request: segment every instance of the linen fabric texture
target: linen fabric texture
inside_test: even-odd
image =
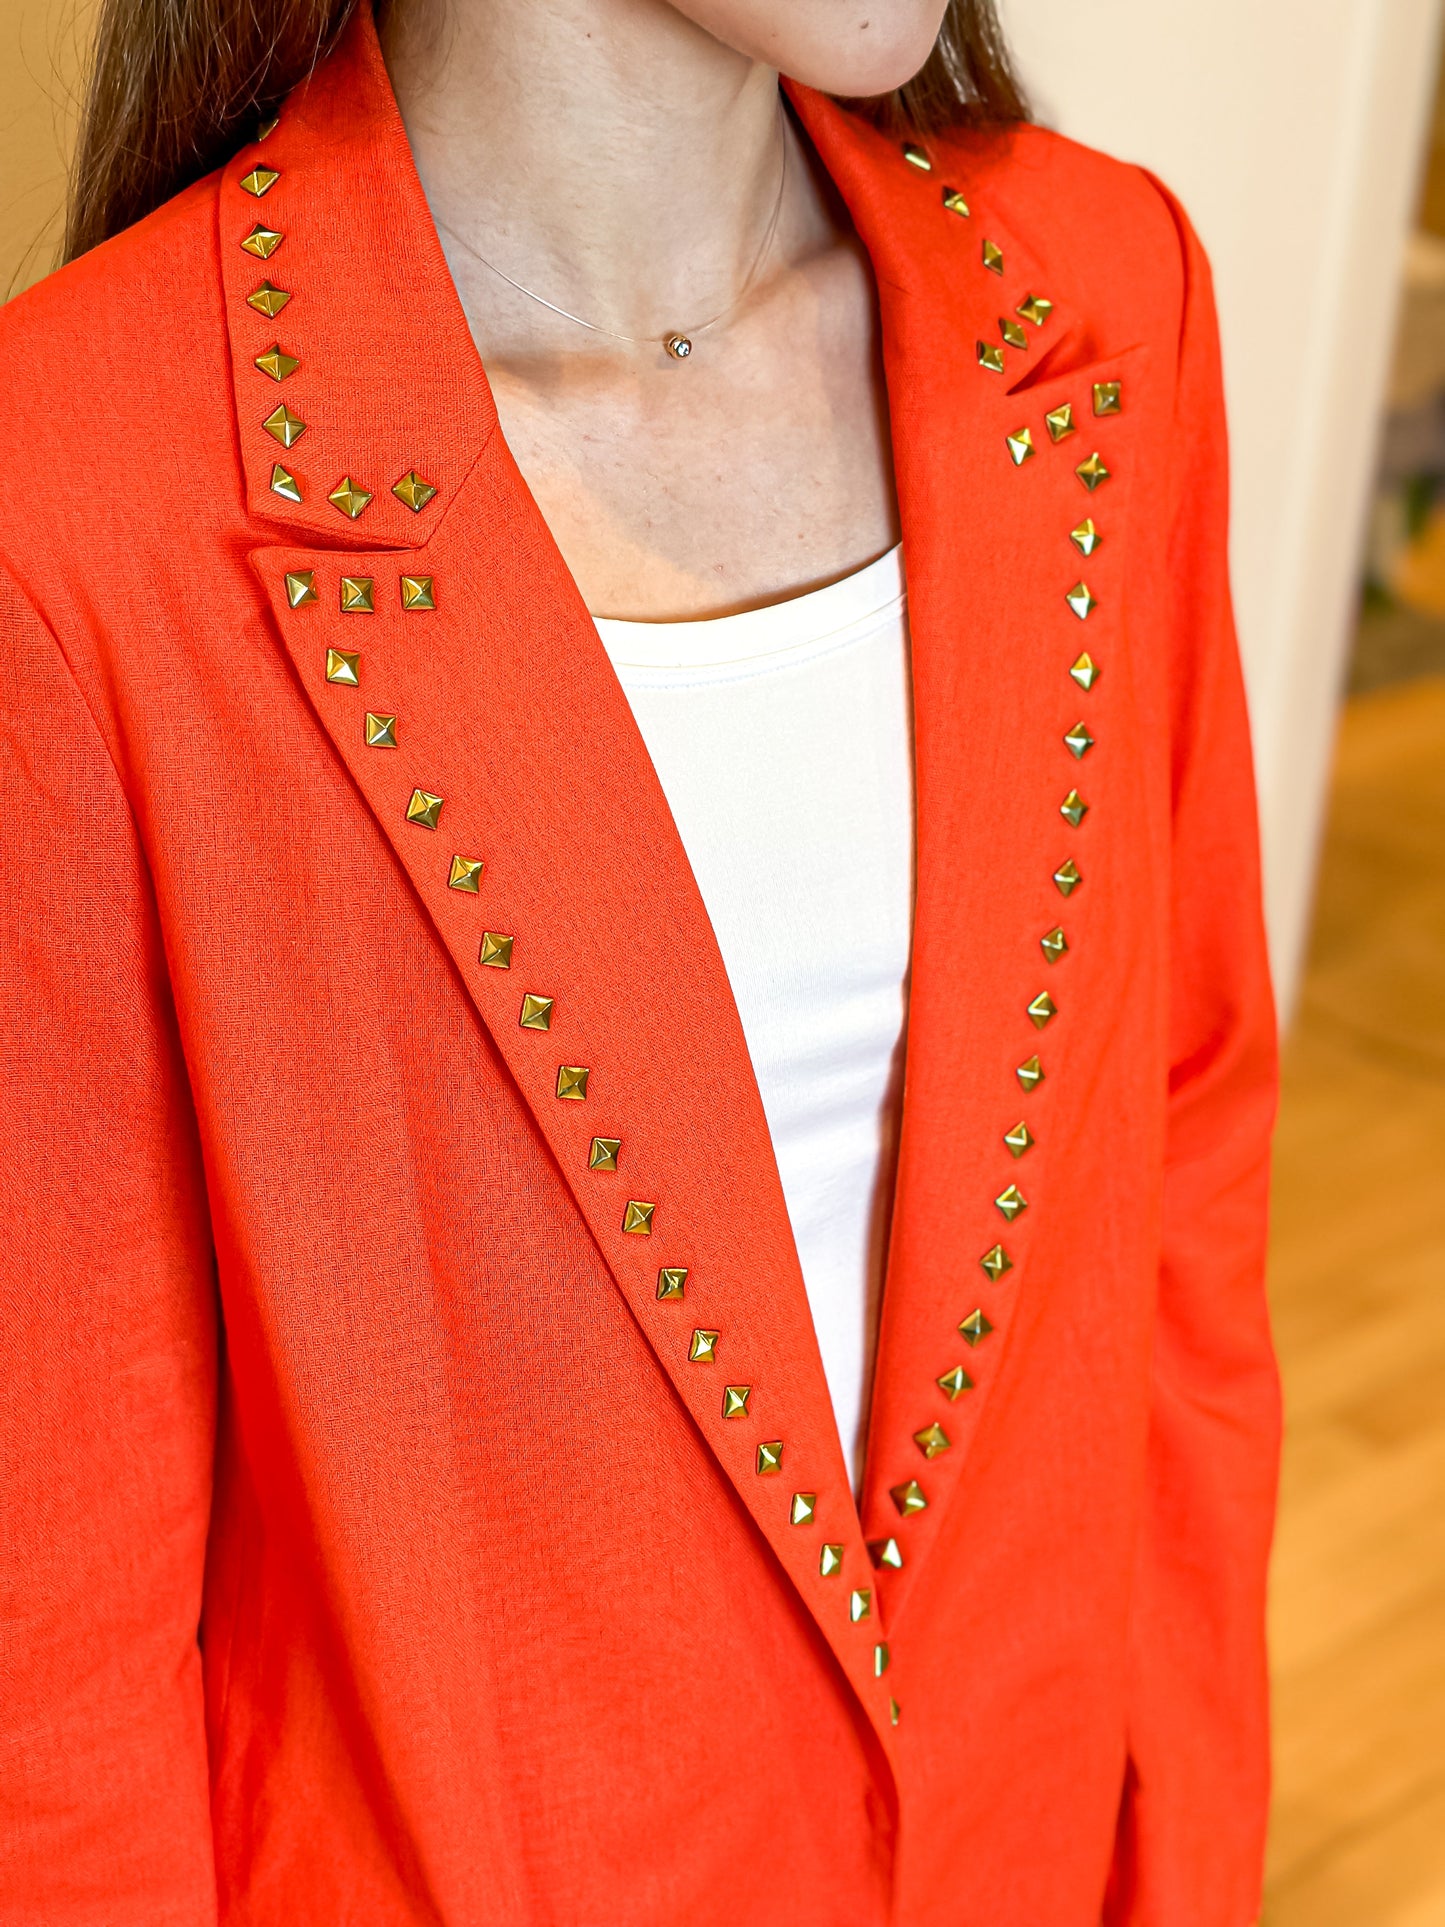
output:
[[[885,137],[802,88],[791,100],[851,211],[877,275],[909,590],[918,803],[917,899],[901,1151],[862,1500],[855,1510],[754,1079],[716,944],[625,697],[503,442],[365,14],[264,143],[0,313],[0,422],[10,483],[0,517],[0,742],[5,1056],[0,1922],[51,1927],[723,1923],[815,1927],[1245,1927],[1257,1911],[1267,1774],[1262,1596],[1275,1478],[1277,1395],[1260,1279],[1275,1039],[1260,923],[1249,750],[1226,578],[1225,443],[1208,268],[1183,215],[1151,179],[1039,130],[936,141],[924,175]],[[1055,306],[998,374],[977,353],[1032,294]],[[308,427],[286,452],[260,426],[283,398]],[[273,321],[245,302],[265,276],[293,297]],[[327,649],[360,653],[359,687],[326,681]],[[342,613],[341,577],[373,579],[374,611]],[[285,238],[264,264],[239,245],[259,218]],[[434,610],[404,611],[399,576],[432,577]],[[556,1098],[558,1065],[591,1068],[585,1103]],[[373,495],[354,521],[328,499],[347,475]],[[397,749],[367,746],[365,711],[396,715]],[[476,894],[448,887],[453,855],[486,861]],[[438,492],[415,514],[391,487],[413,470]],[[255,364],[277,340],[299,364],[280,385]],[[478,961],[485,931],[514,937],[509,970]],[[593,1134],[621,1138],[617,1172],[588,1168]],[[547,1032],[518,1023],[524,993],[554,999]],[[1015,1177],[1029,1209],[1005,1226],[992,1199]],[[1023,1116],[1037,1141],[1016,1167],[1001,1138]],[[694,1326],[720,1331],[715,1365],[689,1361]],[[1082,562],[1067,532],[1089,514],[1104,538]],[[1087,693],[1067,673],[1086,643],[1103,672]],[[1118,381],[1122,412],[1095,419],[1092,384]],[[280,177],[260,201],[240,185],[261,157]],[[891,1535],[905,1564],[874,1569],[864,1543]],[[1043,418],[1069,402],[1078,432],[1054,446]],[[1090,494],[1074,470],[1096,448],[1111,478]],[[915,1479],[928,1506],[902,1518],[889,1492]],[[1098,602],[1081,626],[1064,597],[1081,576]],[[927,1461],[912,1435],[937,1421],[951,1446]],[[689,1269],[684,1299],[657,1297],[661,1267]],[[1014,1268],[995,1282],[978,1259],[1002,1238]],[[935,1381],[962,1364],[975,1386],[950,1403]],[[721,1417],[727,1383],[752,1386],[743,1418]],[[1096,746],[1077,762],[1062,739],[1084,717]],[[654,1205],[647,1233],[622,1230],[629,1199]],[[1006,439],[1028,424],[1037,453],[1016,467]],[[1070,858],[1084,882],[1064,901],[1050,877]],[[1073,783],[1090,805],[1077,830],[1059,812]],[[1040,1032],[1025,1009],[1046,988],[1058,1012]],[[1057,922],[1071,949],[1052,966],[1039,944]],[[958,1327],[977,1308],[993,1329],[971,1348]],[[279,456],[304,499],[271,492]]]

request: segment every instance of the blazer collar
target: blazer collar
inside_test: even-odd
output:
[[[304,691],[415,887],[418,905],[572,1190],[578,1210],[673,1389],[789,1578],[888,1751],[899,1714],[886,1635],[942,1530],[1007,1348],[1024,1342],[1041,1300],[1025,1297],[1029,1227],[1002,1226],[993,1200],[1014,1173],[1004,1137],[1037,1095],[1013,1073],[1039,1049],[1025,1006],[1052,982],[1038,948],[1072,765],[1061,744],[1080,699],[1058,652],[1079,647],[1064,597],[1080,566],[1066,531],[1088,511],[1073,460],[1092,428],[1076,315],[987,193],[997,161],[987,143],[956,142],[926,170],[857,119],[799,86],[789,94],[869,249],[878,286],[910,595],[918,798],[918,884],[904,1130],[861,1515],[851,1493],[763,1112],[724,967],[656,775],[580,596],[498,431],[492,397],[434,231],[367,11],[360,11],[339,50],[283,109],[278,126],[226,167],[219,191],[220,243],[247,508],[267,534],[252,558]],[[1019,808],[991,843],[980,840],[979,811],[999,823],[998,780],[1014,786]],[[263,259],[245,245],[256,226],[279,237]],[[1059,449],[1047,423],[1065,405],[1073,411]],[[991,1257],[1004,1230],[1012,1278]]]
[[[411,546],[424,541],[445,515],[497,423],[495,405],[443,256],[367,7],[362,5],[333,56],[286,102],[275,123],[223,170],[219,192],[219,243],[246,503],[250,516],[294,536],[305,532],[337,546]]]

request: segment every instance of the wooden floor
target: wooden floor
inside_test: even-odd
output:
[[[1285,1092],[1278,1145],[1272,1287],[1289,1422],[1272,1613],[1276,1722],[1276,1798],[1265,1919],[1269,1927],[1445,1927],[1445,677],[1395,686],[1352,700],[1344,717],[1310,970],[1286,1052]]]

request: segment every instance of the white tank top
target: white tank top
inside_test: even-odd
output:
[[[913,889],[913,783],[909,664],[901,549],[820,590],[740,615],[672,624],[597,619],[597,629],[629,701],[673,814],[725,962],[765,1109],[841,1438],[857,1484],[866,1440],[866,1404],[885,1261],[901,1103]]]

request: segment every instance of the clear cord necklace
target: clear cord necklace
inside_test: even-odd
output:
[[[738,294],[722,310],[688,330],[673,329],[660,336],[635,337],[588,320],[564,308],[523,285],[482,254],[470,241],[447,223],[438,221],[437,225],[498,278],[547,310],[588,330],[632,345],[651,346],[659,341],[671,358],[681,362],[692,354],[694,340],[733,313],[740,306],[754,286],[772,246],[782,207],[787,174],[788,147],[785,122],[780,102],[779,119],[782,152],[778,190],[768,225],[756,256]]]

